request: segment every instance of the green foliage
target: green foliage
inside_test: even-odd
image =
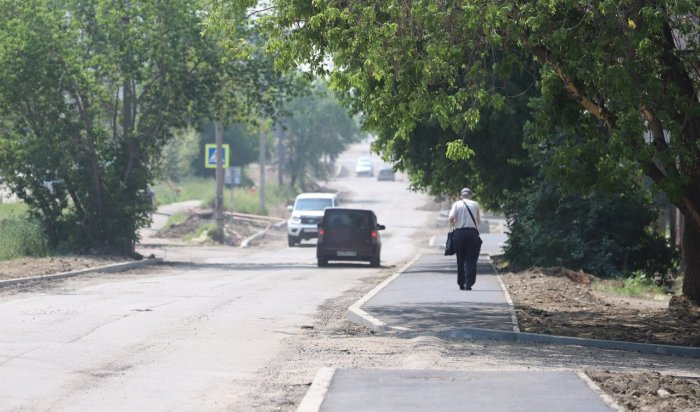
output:
[[[241,123],[228,126],[223,128],[222,144],[228,144],[231,151],[229,160],[231,166],[243,167],[258,160],[259,148],[259,136],[258,127],[252,124],[242,124]],[[207,123],[202,127],[196,146],[198,149],[194,156],[190,157],[190,168],[195,171],[195,175],[200,176],[215,176],[215,169],[211,168],[205,168],[204,150],[205,144],[212,144],[216,142],[215,137],[215,129],[213,123]],[[272,147],[272,142],[270,136],[265,136],[268,143],[265,147]]]
[[[50,252],[47,244],[47,240],[42,230],[40,223],[33,219],[13,217],[11,218],[0,218],[0,261],[29,256],[36,257],[47,256]]]
[[[0,203],[0,220],[11,219],[17,218],[26,217],[29,210],[26,204],[19,202],[14,203]]]
[[[78,250],[94,249],[126,254],[133,254],[139,228],[147,225],[151,204],[146,201],[146,190],[157,174],[155,167],[165,143],[172,137],[172,131],[186,127],[186,119],[205,116],[210,110],[223,72],[220,54],[212,41],[199,35],[204,3],[187,0],[175,0],[157,4],[146,0],[133,0],[128,2],[60,0],[8,1],[0,9],[0,120],[3,126],[0,136],[0,171],[9,187],[30,207],[33,216],[41,222],[52,248],[64,243]]]
[[[673,253],[665,239],[649,229],[656,219],[656,211],[648,196],[632,185],[628,188],[622,188],[618,194],[605,195],[598,192],[582,193],[564,192],[552,183],[544,180],[540,183],[533,182],[530,186],[514,204],[510,222],[510,232],[506,247],[506,258],[515,269],[533,266],[562,266],[576,270],[580,269],[601,277],[627,275],[635,271],[642,271],[650,275],[657,273],[667,273],[673,264]]]
[[[163,180],[176,181],[193,174],[194,169],[192,163],[192,159],[196,159],[203,150],[200,144],[200,135],[194,128],[189,128],[178,131],[163,149],[163,155],[159,162],[160,170],[160,175]]]
[[[309,182],[309,177],[319,180],[327,180],[331,173],[335,161],[339,154],[343,152],[348,144],[358,141],[361,137],[357,124],[331,94],[323,83],[318,82],[313,84],[311,93],[295,97],[283,107],[283,116],[279,120],[284,128],[282,142],[285,155],[285,169],[291,178],[290,186],[305,190]]]
[[[684,214],[693,231],[687,230],[688,237],[700,232],[700,107],[697,97],[700,83],[697,73],[700,51],[696,16],[700,15],[700,4],[695,0],[669,2],[608,0],[599,2],[542,0],[522,2],[482,0],[463,2],[400,1],[274,0],[274,37],[269,45],[276,50],[279,63],[294,67],[303,61],[311,71],[329,73],[335,87],[343,91],[357,113],[363,113],[366,128],[380,131],[382,149],[416,144],[424,149],[415,132],[421,123],[463,135],[479,125],[486,109],[500,110],[511,95],[499,87],[504,78],[521,69],[531,72],[538,83],[533,83],[547,99],[553,90],[565,91],[567,101],[575,103],[577,111],[569,110],[564,117],[569,124],[594,122],[608,132],[595,141],[592,133],[574,133],[589,154],[591,146],[599,145],[602,152],[611,152],[597,163],[585,162],[586,167],[602,169],[594,178],[599,184],[615,183],[613,172],[620,161],[645,172]],[[695,263],[685,278],[684,292],[700,303],[700,271]],[[548,157],[565,170],[569,160],[576,165],[575,147],[571,145],[559,156]],[[548,110],[547,121],[557,125],[563,118],[558,110]],[[416,168],[414,175],[421,181],[432,171]],[[686,257],[697,263],[697,251],[685,250]],[[700,244],[699,238],[688,244]],[[540,66],[532,67],[533,58]]]
[[[668,299],[663,287],[657,285],[649,276],[642,272],[636,272],[627,277],[620,279],[616,279],[597,282],[593,285],[596,289],[615,294],[634,297],[651,297],[657,299]]]

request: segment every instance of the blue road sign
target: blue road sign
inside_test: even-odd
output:
[[[217,158],[216,144],[205,144],[205,168],[216,168],[216,156]],[[223,164],[223,168],[228,168],[229,164],[230,152],[228,144],[223,144],[222,147],[223,152],[222,156]]]

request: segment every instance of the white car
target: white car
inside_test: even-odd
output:
[[[360,176],[373,177],[374,175],[374,170],[372,160],[368,157],[360,157],[357,161],[355,172],[356,176]]]
[[[338,206],[337,193],[302,193],[297,196],[293,206],[288,206],[291,215],[287,222],[288,241],[288,245],[292,247],[306,239],[318,238],[318,224],[321,220],[326,208]]]

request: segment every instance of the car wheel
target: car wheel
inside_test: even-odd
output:
[[[326,259],[318,258],[317,263],[318,267],[323,267],[328,266],[328,260]]]
[[[370,266],[373,267],[379,267],[380,265],[380,258],[378,254],[377,256],[370,259]]]
[[[291,247],[295,246],[299,242],[298,238],[294,236],[288,235],[288,246]]]

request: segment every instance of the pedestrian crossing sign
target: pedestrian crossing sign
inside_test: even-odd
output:
[[[217,164],[217,149],[216,151],[217,145],[215,144],[205,144],[205,168],[216,168]],[[223,152],[222,155],[223,164],[223,168],[229,168],[229,162],[230,152],[228,144],[223,144],[222,147]]]

